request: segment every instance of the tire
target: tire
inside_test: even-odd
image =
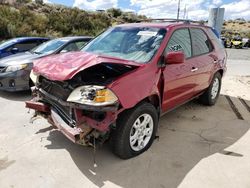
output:
[[[117,122],[116,129],[112,130],[111,135],[111,140],[110,138],[112,150],[114,154],[123,159],[128,159],[136,156],[146,151],[152,144],[154,140],[158,125],[158,116],[157,111],[153,105],[149,103],[142,103],[131,109],[125,111],[118,116]],[[148,122],[143,130],[141,122],[147,118]],[[139,147],[139,142],[142,143],[141,140],[145,141],[144,147],[143,146]],[[145,140],[144,139],[142,135],[146,132],[146,128],[148,130],[147,137],[145,134]],[[142,138],[137,138],[140,136]]]
[[[206,90],[199,98],[199,102],[205,105],[211,106],[215,104],[219,96],[221,87],[221,75],[218,71],[214,76],[211,82],[209,87]],[[215,88],[212,87],[216,87],[215,83],[218,83],[217,93],[215,95]]]

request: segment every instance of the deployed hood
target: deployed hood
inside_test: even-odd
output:
[[[44,56],[44,54],[36,54],[28,52],[24,52],[26,53],[20,53],[6,57],[1,59],[0,62],[0,66],[6,66],[20,64],[31,63],[36,59]]]
[[[81,71],[95,65],[103,63],[118,64],[122,64],[137,67],[141,65],[139,64],[134,62],[111,57],[103,56],[91,53],[85,52],[71,52],[69,53],[61,54],[43,58],[38,60],[34,62],[33,70],[35,74],[42,75],[47,78],[51,80],[55,80],[60,81],[68,80]]]

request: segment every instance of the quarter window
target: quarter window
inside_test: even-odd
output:
[[[75,42],[74,42],[67,44],[62,50],[62,51],[67,52],[74,51],[78,51],[79,49]]]
[[[68,51],[66,52],[74,51],[78,51],[83,47],[86,42],[82,41],[75,41],[77,42],[72,42],[65,46],[61,51],[65,51],[63,52]]]
[[[191,29],[192,44],[193,50],[193,55],[195,56],[205,54],[211,52],[213,50],[213,46],[212,46],[211,42],[203,30],[199,29]]]
[[[224,49],[224,45],[222,40],[218,38],[212,30],[213,29],[207,29],[208,33],[210,36],[211,40],[215,42],[218,47],[219,48]]]
[[[78,48],[79,49],[80,49],[88,42],[86,41],[80,41],[76,42],[76,44]]]
[[[177,29],[172,35],[169,41],[165,50],[165,53],[167,53],[171,51],[183,51],[186,57],[187,58],[191,57],[192,53],[191,46],[191,41],[189,31],[188,29]]]

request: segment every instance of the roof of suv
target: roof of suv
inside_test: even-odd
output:
[[[165,28],[173,26],[181,26],[179,25],[191,26],[206,27],[210,28],[209,26],[198,24],[189,23],[181,22],[142,22],[138,23],[132,23],[119,25],[116,27],[150,27]]]

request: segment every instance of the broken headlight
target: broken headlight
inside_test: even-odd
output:
[[[96,106],[102,106],[115,104],[118,100],[118,99],[112,91],[102,86],[97,86],[90,85],[86,86],[81,86],[75,89],[69,96],[67,100],[69,102],[79,103],[84,104]]]

